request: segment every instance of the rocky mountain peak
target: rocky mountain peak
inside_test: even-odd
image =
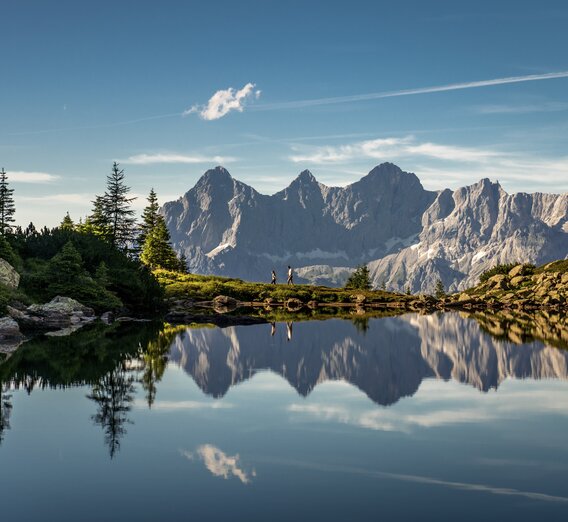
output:
[[[392,177],[399,176],[405,174],[409,174],[404,172],[396,165],[392,163],[388,162],[384,162],[373,168],[367,175],[366,178],[385,177]]]
[[[369,186],[380,187],[405,187],[405,189],[415,190],[420,193],[424,190],[417,176],[412,173],[404,171],[394,164],[389,162],[385,162],[373,168],[366,176],[365,176],[352,185],[354,186],[361,185],[365,187]]]
[[[221,166],[218,166],[214,168],[207,170],[202,176],[198,182],[198,184],[206,184],[215,183],[222,184],[234,181],[228,170]]]
[[[310,171],[306,169],[299,174],[296,179],[297,181],[305,183],[306,182],[313,183],[317,183],[316,179]]]

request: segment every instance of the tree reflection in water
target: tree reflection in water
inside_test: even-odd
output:
[[[4,437],[4,432],[10,428],[10,417],[12,409],[12,405],[10,401],[12,395],[8,393],[8,387],[4,383],[0,381],[0,445],[3,441]]]
[[[300,393],[306,395],[323,379],[349,381],[361,389],[378,404],[387,405],[415,392],[422,379],[429,377],[458,380],[472,384],[484,391],[497,387],[506,376],[568,379],[568,353],[543,346],[527,344],[537,341],[560,348],[568,348],[568,317],[560,312],[544,312],[521,314],[508,311],[469,314],[443,313],[427,316],[410,314],[397,318],[375,319],[372,314],[348,311],[341,317],[352,321],[332,321],[323,327],[300,322],[296,328],[288,315],[283,322],[268,321],[273,344],[284,343],[286,349],[267,350],[259,338],[257,329],[249,327],[220,329],[205,325],[134,324],[93,327],[64,338],[37,337],[0,362],[0,443],[10,428],[13,390],[60,389],[85,385],[91,388],[88,398],[96,404],[96,412],[90,418],[102,428],[111,459],[116,455],[126,434],[137,385],[143,390],[148,407],[152,408],[169,360],[181,364],[205,393],[220,397],[232,386],[263,368],[280,372],[283,367],[289,369],[285,376]],[[311,319],[332,319],[317,312],[312,314]],[[177,348],[169,354],[173,342]]]
[[[100,424],[105,434],[105,442],[108,447],[111,460],[120,448],[121,438],[127,433],[126,424],[132,424],[128,417],[128,413],[131,409],[131,405],[134,399],[135,385],[134,387],[135,377],[126,367],[125,363],[121,362],[114,370],[108,373],[93,386],[91,394],[86,397],[93,401],[97,404],[98,412],[91,417],[95,424]]]
[[[146,394],[145,398],[150,409],[156,398],[157,388],[156,384],[162,379],[167,366],[169,351],[172,343],[179,332],[183,331],[188,327],[172,326],[165,323],[155,335],[144,342],[139,342],[137,352],[119,362],[115,369],[105,375],[93,386],[91,394],[86,396],[97,404],[98,412],[91,417],[94,422],[102,427],[105,434],[105,442],[109,450],[109,454],[112,459],[120,449],[121,440],[127,433],[126,425],[134,423],[128,417],[136,390],[135,383],[140,383]]]

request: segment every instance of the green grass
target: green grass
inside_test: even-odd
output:
[[[552,272],[568,272],[568,259],[560,260],[540,266],[535,269],[535,273]]]
[[[216,276],[206,276],[191,274],[184,274],[163,270],[158,270],[153,273],[165,289],[166,298],[190,299],[196,301],[209,301],[220,295],[225,295],[244,302],[261,302],[269,298],[277,302],[282,302],[291,298],[296,298],[305,303],[313,300],[319,303],[334,303],[353,302],[356,295],[365,295],[367,303],[374,303],[407,300],[408,296],[401,294],[396,294],[380,290],[352,290],[311,285],[273,285],[262,283],[247,282],[242,280]]]

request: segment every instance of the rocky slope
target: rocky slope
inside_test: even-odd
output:
[[[533,309],[556,309],[560,311],[566,311],[568,307],[568,260],[549,263],[537,268],[532,265],[519,264],[507,270],[508,266],[497,266],[491,272],[498,270],[500,272],[488,277],[491,273],[486,274],[484,280],[477,285],[460,294],[455,294],[442,300],[443,305],[453,304],[469,305],[474,308],[503,308],[528,310]]]
[[[224,275],[258,281],[267,280],[273,268],[283,278],[288,264],[296,268],[299,281],[341,285],[353,267],[361,263],[368,263],[376,286],[384,286],[393,290],[432,291],[437,279],[441,278],[447,290],[463,289],[477,282],[480,273],[497,263],[520,261],[541,264],[568,256],[568,194],[507,194],[498,184],[485,179],[473,185],[456,190],[426,191],[415,174],[404,172],[394,164],[382,163],[360,180],[345,187],[328,187],[318,182],[309,171],[302,172],[286,189],[271,196],[260,194],[251,187],[232,178],[226,169],[218,167],[205,173],[193,188],[177,201],[166,203],[162,209],[176,249],[187,254],[190,270],[198,273]]]

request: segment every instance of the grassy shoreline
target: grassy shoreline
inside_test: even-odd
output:
[[[306,304],[312,301],[324,304],[354,303],[363,299],[366,304],[405,302],[416,298],[416,296],[395,293],[378,290],[365,290],[338,288],[310,285],[291,285],[248,282],[243,280],[217,276],[208,276],[192,274],[184,274],[163,270],[155,270],[154,274],[165,289],[165,299],[183,299],[198,302],[209,302],[220,296],[226,296],[244,303],[264,303],[268,298],[277,303],[283,303],[290,299],[297,299]]]
[[[561,260],[538,267],[520,264],[497,267],[476,286],[461,292],[438,297],[424,294],[413,295],[377,290],[350,289],[311,285],[293,285],[258,283],[225,277],[185,274],[158,269],[154,274],[163,287],[170,317],[179,318],[206,315],[211,312],[222,313],[240,310],[242,318],[275,316],[275,309],[287,314],[314,314],[313,310],[334,310],[330,315],[339,315],[342,308],[346,314],[356,313],[360,315],[418,311],[425,313],[449,310],[480,311],[516,310],[521,311],[554,310],[563,311],[568,309],[568,260]]]

